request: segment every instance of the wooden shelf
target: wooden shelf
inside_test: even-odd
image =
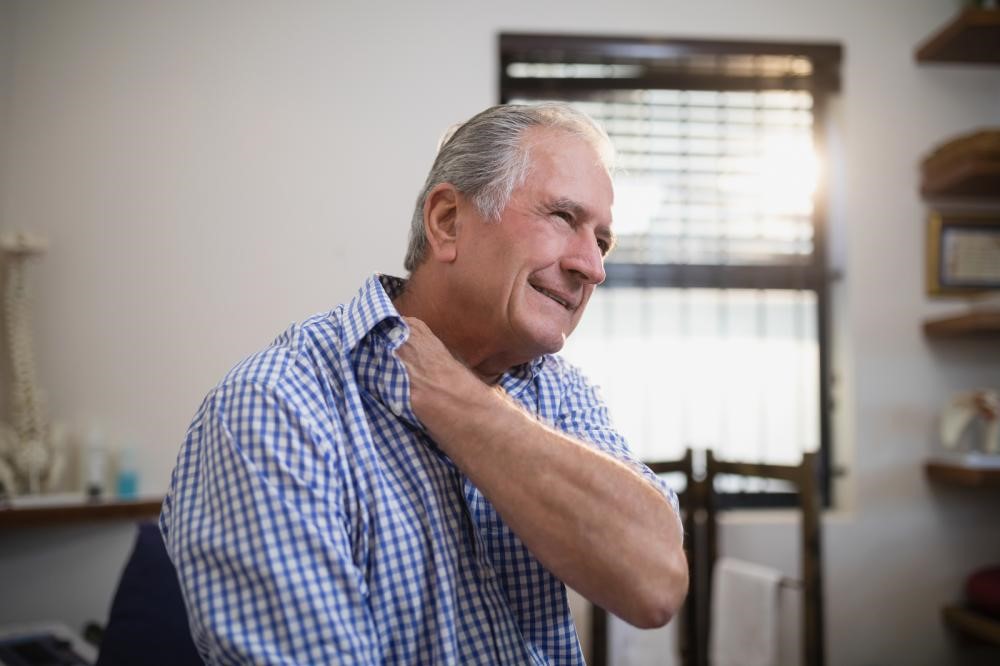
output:
[[[962,635],[975,638],[996,645],[1000,646],[1000,620],[985,615],[958,605],[949,605],[942,609],[943,619],[946,625]]]
[[[921,184],[921,194],[925,197],[1000,197],[1000,158],[996,157],[980,156],[952,164],[945,169],[936,172],[931,176],[925,175]]]
[[[0,530],[9,528],[38,527],[75,524],[98,521],[121,520],[137,520],[154,519],[159,515],[163,498],[141,498],[136,500],[98,500],[36,505],[38,506],[0,506]]]
[[[945,62],[956,63],[1000,63],[1000,10],[978,9],[967,9],[919,46],[916,52],[916,61],[923,63]]]
[[[925,472],[928,478],[936,482],[968,487],[982,487],[1000,488],[1000,468],[988,468],[965,466],[944,461],[932,460],[925,463]]]
[[[954,316],[924,321],[923,328],[926,336],[932,338],[987,338],[1000,337],[1000,311],[986,310]]]

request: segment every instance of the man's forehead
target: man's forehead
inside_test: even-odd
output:
[[[599,165],[603,170],[608,170],[602,152],[596,143],[597,138],[589,138],[568,129],[559,127],[532,127],[525,130],[521,140],[522,145],[528,149],[529,155],[536,153],[558,155],[569,151],[576,152],[585,151],[593,154],[593,165]]]
[[[522,141],[527,157],[527,164],[529,171],[536,167],[552,166],[559,174],[567,174],[572,177],[594,176],[598,172],[610,180],[610,170],[597,147],[590,140],[565,130],[554,128],[532,128]]]

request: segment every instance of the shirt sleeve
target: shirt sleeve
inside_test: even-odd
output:
[[[598,389],[574,366],[565,363],[564,389],[557,424],[560,430],[590,444],[617,459],[643,476],[666,497],[679,517],[679,502],[675,492],[666,482],[635,457],[625,439],[613,426],[607,407]]]
[[[363,569],[355,562],[348,527],[338,510],[338,464],[329,426],[313,423],[299,405],[270,388],[240,384],[221,386],[204,401],[182,447],[160,521],[168,551],[178,573],[196,646],[209,664],[298,664],[315,663],[372,664],[381,663]]]

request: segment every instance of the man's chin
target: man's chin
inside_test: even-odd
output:
[[[535,339],[537,351],[535,358],[548,354],[554,354],[560,352],[565,345],[566,337],[564,334],[549,335],[543,336]]]
[[[526,325],[515,329],[516,334],[519,339],[521,351],[532,360],[547,354],[555,354],[562,350],[565,345],[568,333],[554,322],[548,322],[551,326],[534,326]]]

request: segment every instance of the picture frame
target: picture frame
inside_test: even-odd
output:
[[[929,215],[927,225],[927,243],[926,270],[928,294],[936,296],[956,296],[980,294],[1000,289],[1000,210],[993,212],[969,212],[955,213],[934,211]]]

